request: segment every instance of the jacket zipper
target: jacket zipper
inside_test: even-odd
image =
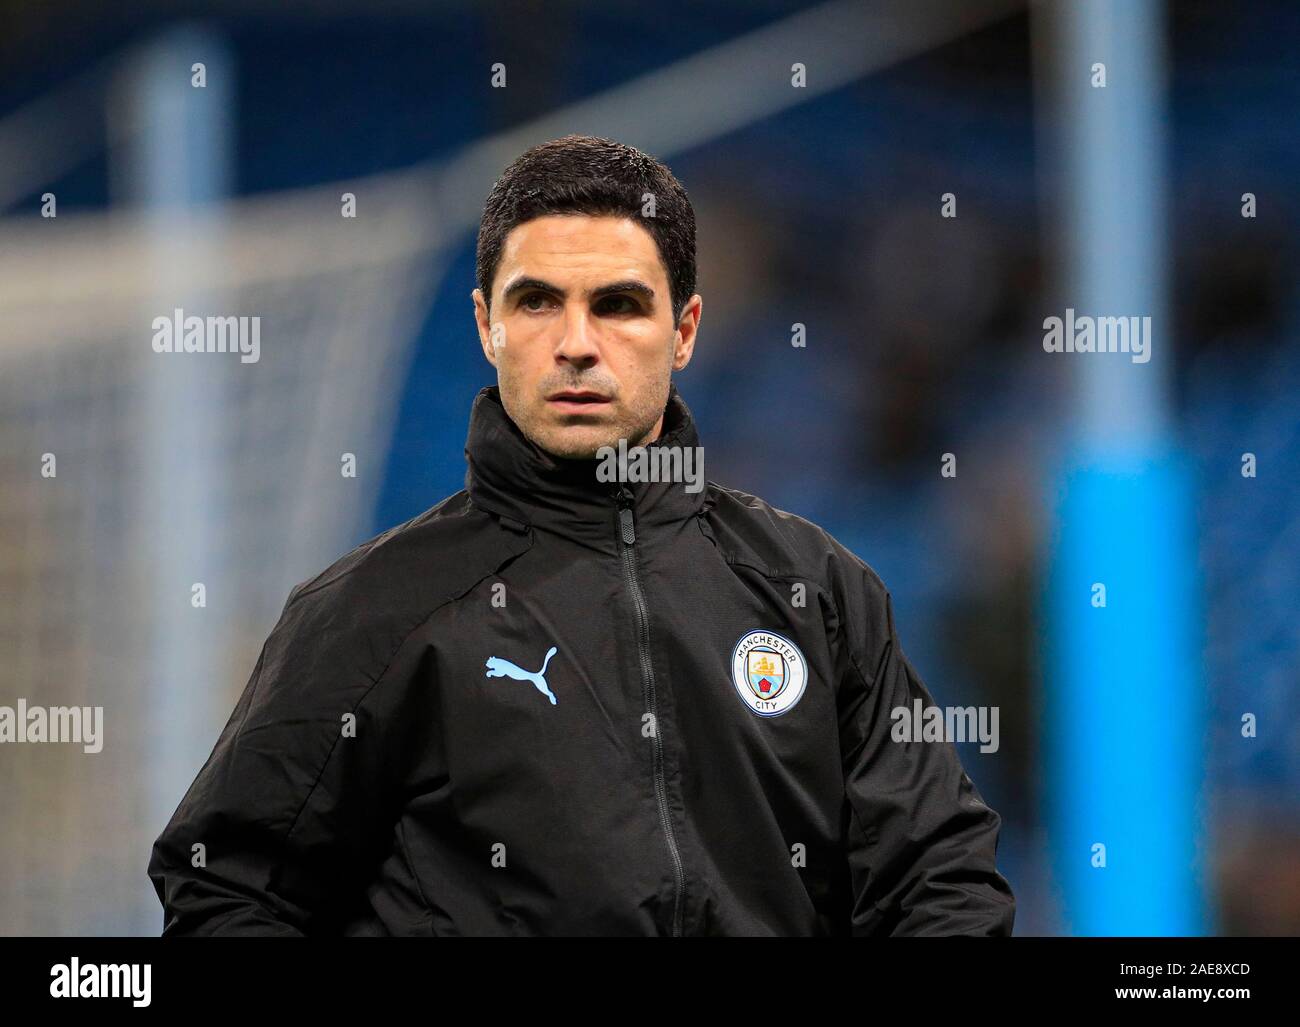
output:
[[[674,905],[672,935],[677,937],[682,935],[682,894],[685,885],[683,864],[677,846],[667,801],[662,740],[660,736],[653,671],[650,658],[648,614],[636,567],[633,498],[631,491],[624,485],[617,493],[622,562],[625,580],[632,596],[637,618],[638,644],[645,702],[654,727],[653,742],[653,767],[655,791],[661,823],[665,833],[675,875]]]

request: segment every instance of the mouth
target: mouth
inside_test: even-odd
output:
[[[564,413],[596,413],[608,408],[611,404],[610,398],[602,394],[586,390],[564,390],[548,397],[547,402],[552,408]]]

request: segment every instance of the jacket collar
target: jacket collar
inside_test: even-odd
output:
[[[567,459],[551,455],[526,438],[505,411],[497,385],[480,390],[472,407],[465,451],[468,464],[466,487],[473,503],[505,519],[613,548],[620,488],[631,490],[638,529],[688,519],[703,510],[708,489],[688,493],[683,482],[601,482],[597,477],[598,459]],[[699,439],[691,412],[671,382],[660,437],[648,446],[698,447]]]

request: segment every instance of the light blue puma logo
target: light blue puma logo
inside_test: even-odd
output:
[[[526,671],[509,661],[496,657],[490,657],[486,662],[487,671],[486,677],[509,677],[516,680],[531,681],[538,690],[548,697],[552,706],[557,703],[556,697],[549,688],[544,676],[549,660],[559,651],[553,645],[547,652],[541,669],[535,673]]]

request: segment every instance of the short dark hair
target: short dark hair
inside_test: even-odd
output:
[[[670,170],[658,160],[630,146],[609,139],[580,135],[570,135],[532,147],[512,162],[495,183],[485,203],[477,242],[476,269],[478,284],[490,309],[491,290],[506,238],[517,225],[542,216],[557,214],[611,215],[628,217],[646,229],[655,241],[670,284],[674,323],[678,320],[696,285],[695,215],[686,192]],[[654,217],[642,216],[645,193],[654,197]]]

